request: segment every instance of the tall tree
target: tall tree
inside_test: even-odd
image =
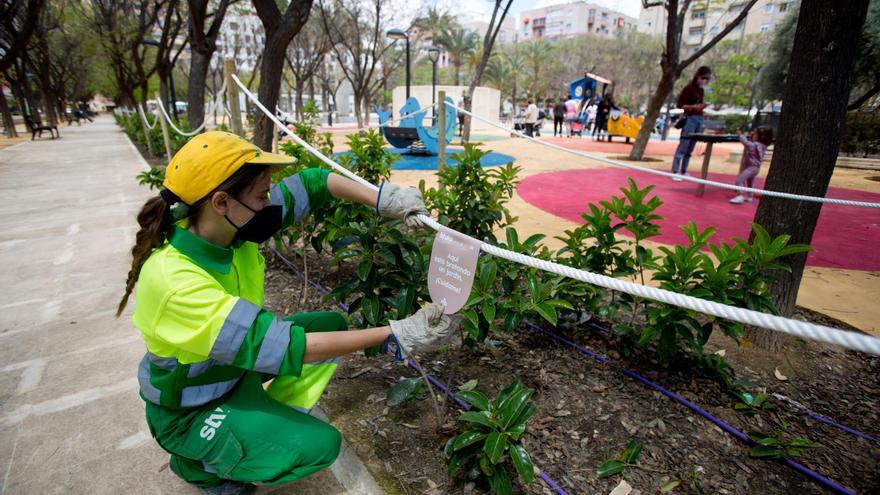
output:
[[[216,42],[229,5],[229,0],[220,0],[213,11],[208,13],[209,3],[216,4],[207,0],[187,0],[189,11],[189,37],[191,49],[191,56],[187,95],[187,111],[189,123],[192,128],[198,128],[205,119],[205,95],[207,75],[213,55],[217,47]],[[206,31],[205,27],[210,17],[210,24]]]
[[[326,55],[330,49],[329,38],[316,17],[311,23],[307,23],[302,30],[287,47],[286,61],[293,77],[295,111],[298,119],[302,118],[303,98],[306,82],[311,81],[324,62]],[[314,12],[314,16],[320,15]]]
[[[471,111],[473,94],[476,87],[480,84],[482,77],[492,53],[495,41],[503,23],[512,4],[513,0],[495,0],[492,15],[483,40],[482,53],[482,57],[480,62],[476,69],[468,89],[463,96],[463,105],[466,111]],[[469,141],[471,125],[471,120],[469,115],[465,115],[462,137],[463,142]]]
[[[0,72],[7,82],[13,83],[13,79],[8,71],[12,68],[27,46],[34,31],[37,26],[41,14],[46,4],[46,0],[27,0],[26,2],[16,1],[8,1],[0,3]],[[4,127],[10,137],[17,137],[13,119],[4,94],[0,90],[0,111],[3,117]]]
[[[182,43],[178,43],[178,38],[185,25],[181,9],[180,0],[167,0],[160,24],[161,34],[156,43],[157,48],[154,63],[160,84],[160,95],[167,108],[169,115],[177,116],[175,91],[173,91],[173,71],[174,65],[182,52],[189,42],[188,35]]]
[[[461,68],[467,59],[469,55],[475,52],[479,44],[479,37],[476,32],[464,28],[456,27],[452,27],[441,32],[435,39],[435,43],[443,47],[449,55],[454,68],[454,83],[457,87],[460,83],[460,78]]]
[[[536,99],[540,97],[546,85],[546,79],[544,78],[543,70],[554,55],[554,51],[552,46],[546,39],[534,39],[525,43],[522,52],[523,56],[531,70],[531,96]]]
[[[118,93],[115,97],[120,106],[132,108],[135,104],[135,90],[140,89],[142,98],[147,98],[147,85],[149,77],[155,72],[155,65],[147,63],[147,53],[148,46],[143,43],[152,32],[156,25],[159,16],[166,4],[166,0],[132,0],[126,1],[104,0],[92,0],[90,18],[110,64],[115,78]]]
[[[283,14],[274,0],[252,0],[265,31],[265,43],[260,66],[260,80],[258,93],[259,101],[273,112],[278,101],[282,74],[287,46],[300,31],[308,20],[313,2],[312,0],[291,0]],[[273,125],[267,116],[261,112],[257,112],[255,120],[254,143],[264,149],[271,149],[273,136]]]
[[[848,99],[853,82],[860,36],[869,0],[802,0],[783,99],[778,136],[765,188],[769,190],[821,197],[825,195],[836,163],[845,118]],[[755,218],[772,236],[790,235],[793,243],[810,243],[822,207],[821,203],[791,200],[765,196],[761,198]],[[793,311],[807,256],[802,253],[787,257],[786,261],[792,271],[778,274],[779,278],[770,288],[772,298],[783,314],[790,315]],[[749,332],[748,339],[760,346],[776,350],[784,341],[779,333],[757,329]]]
[[[330,45],[343,75],[352,87],[355,109],[355,114],[359,128],[369,124],[371,88],[377,83],[384,83],[381,66],[384,55],[393,46],[386,41],[385,33],[387,0],[372,0],[368,3],[360,0],[334,0],[331,6],[328,0],[319,0],[321,22],[330,41]]]
[[[664,50],[660,60],[661,76],[647,106],[647,114],[629,156],[629,160],[641,160],[661,109],[673,89],[675,82],[686,68],[692,64],[712,48],[745,19],[757,0],[750,0],[742,6],[738,15],[722,30],[699,49],[688,57],[681,61],[680,53],[683,27],[686,16],[692,0],[642,0],[643,8],[663,7],[666,11],[666,40]]]
[[[868,11],[857,53],[854,88],[850,96],[849,110],[857,110],[880,94],[880,0],[870,0]],[[793,44],[799,16],[799,8],[794,8],[784,19],[771,42],[767,64],[761,72],[760,85],[765,97],[772,99],[781,99],[787,82],[789,61],[791,60]]]

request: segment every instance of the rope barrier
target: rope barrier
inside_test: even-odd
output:
[[[155,128],[155,127],[158,123],[158,118],[154,121],[152,125],[149,124],[147,119],[145,115],[145,113],[140,105],[136,105],[138,109],[138,112],[142,119],[144,124],[147,128],[149,130],[151,130]]]
[[[834,344],[853,350],[880,355],[880,338],[849,331],[726,305],[662,289],[650,287],[578,269],[516,253],[484,242],[480,242],[481,250],[492,255],[527,266],[638,297],[678,306],[705,314],[817,341]],[[234,80],[251,100],[281,129],[295,141],[339,173],[377,192],[377,187],[325,156],[279,122],[277,118],[233,75]],[[437,231],[440,225],[436,220],[426,215],[419,215],[420,221]]]
[[[168,114],[160,97],[157,96],[156,101],[161,112],[167,122],[175,132],[183,136],[188,137],[195,136],[204,130],[206,125],[207,119],[203,117],[203,121],[199,127],[187,133],[179,129],[174,123],[172,119]],[[205,117],[210,114],[213,114],[219,104],[226,89],[226,81],[224,80],[220,90],[216,93],[219,97],[214,99],[205,111]]]
[[[618,368],[621,373],[683,405],[711,422],[727,433],[750,446],[756,445],[753,441],[740,431],[697,405],[674,392],[663,387],[640,375],[625,368]],[[784,459],[782,463],[808,477],[821,485],[838,493],[846,495],[855,495],[851,491],[834,481],[822,475],[791,459]],[[525,325],[575,350],[604,364],[610,364],[611,360],[605,356],[589,350],[552,332],[525,320]],[[306,279],[296,267],[279,252],[270,246],[270,250],[294,273],[305,280],[314,288],[325,295],[330,294],[329,290],[316,282]],[[445,386],[430,375],[425,373],[430,382],[451,397],[463,408],[469,409],[469,405],[451,394]],[[561,494],[566,492],[542,471],[539,475],[549,486]],[[344,311],[349,312],[349,306],[334,299],[333,300]],[[408,360],[408,364],[416,370],[421,371],[415,364]],[[876,440],[868,435],[861,434],[865,439]]]
[[[762,195],[787,199],[870,208],[880,208],[880,203],[878,203],[802,195],[740,186],[684,175],[678,175],[670,172],[629,164],[601,156],[570,149],[556,144],[543,141],[514,130],[507,128],[459,107],[453,104],[446,103],[451,106],[475,119],[510,133],[542,145],[581,157],[590,159],[620,167],[635,170],[670,178],[679,178],[685,181],[741,192],[757,193]]]

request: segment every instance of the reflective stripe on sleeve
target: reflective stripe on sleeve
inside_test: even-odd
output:
[[[222,396],[234,388],[241,378],[240,377],[229,380],[202,385],[186,387],[181,391],[181,407],[193,407],[203,405]]]
[[[290,323],[276,318],[272,322],[267,330],[260,346],[259,352],[253,368],[256,371],[277,375],[279,371],[282,361],[290,345]]]
[[[227,316],[210,352],[210,357],[221,363],[228,364],[234,360],[249,329],[262,308],[240,297]]]
[[[138,380],[143,397],[147,400],[155,404],[160,405],[160,401],[161,393],[159,389],[154,386],[150,381],[150,355],[149,353],[143,357],[138,368]]]
[[[309,197],[300,177],[298,174],[285,178],[283,182],[290,192],[293,202],[293,221],[297,222],[303,219],[310,212]],[[286,215],[287,205],[285,205],[285,219]]]

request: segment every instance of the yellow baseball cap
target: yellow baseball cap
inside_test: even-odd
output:
[[[191,205],[201,199],[220,185],[246,164],[276,166],[293,165],[296,161],[293,157],[263,151],[257,146],[230,132],[212,131],[195,136],[174,155],[166,170],[166,176],[163,185],[186,204]]]

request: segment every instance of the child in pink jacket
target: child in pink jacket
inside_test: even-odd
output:
[[[773,141],[773,132],[772,128],[765,126],[760,126],[752,131],[747,137],[738,131],[739,138],[744,147],[740,168],[740,172],[736,180],[736,185],[741,187],[744,186],[751,188],[753,187],[754,181],[760,170],[760,166],[767,148]],[[745,202],[751,202],[755,199],[753,193],[749,193],[746,197],[742,192],[730,200],[730,203],[737,204]]]

